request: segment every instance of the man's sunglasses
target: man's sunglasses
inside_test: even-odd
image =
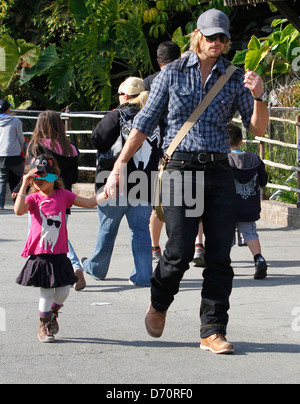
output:
[[[213,42],[217,40],[218,37],[220,41],[220,42],[224,44],[227,44],[230,40],[225,34],[221,33],[222,34],[215,34],[208,36],[206,36],[204,35],[207,40],[212,43]]]
[[[137,95],[129,95],[131,96],[128,95],[129,98],[134,98],[138,96],[140,94],[135,94]],[[120,92],[118,94],[119,96],[123,96],[127,95],[127,94]]]

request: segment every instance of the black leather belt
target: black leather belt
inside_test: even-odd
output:
[[[177,161],[182,161],[187,162],[204,164],[216,161],[219,161],[224,160],[228,158],[228,154],[226,153],[195,153],[179,152],[175,152],[171,158],[170,160]]]

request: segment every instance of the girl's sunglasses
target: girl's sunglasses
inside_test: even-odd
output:
[[[47,225],[51,227],[54,225],[57,229],[59,229],[61,225],[61,223],[62,222],[51,219],[47,219]]]
[[[227,44],[230,40],[225,34],[221,33],[222,34],[214,34],[209,36],[205,36],[205,38],[209,41],[207,42],[211,42],[211,43],[217,40],[218,37],[220,41],[220,42],[224,44]]]

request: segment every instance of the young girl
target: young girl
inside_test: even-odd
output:
[[[25,170],[29,173],[24,175],[21,187],[16,199],[14,210],[17,215],[23,215],[29,211],[31,215],[31,228],[22,256],[29,259],[23,269],[16,282],[21,285],[28,286],[40,287],[40,298],[39,307],[40,325],[38,337],[41,342],[54,342],[54,335],[58,333],[59,329],[57,321],[58,311],[63,305],[70,292],[70,285],[74,285],[77,281],[71,262],[67,257],[68,247],[68,240],[65,211],[73,205],[88,208],[92,208],[105,200],[104,192],[89,199],[79,197],[63,188],[63,183],[59,177],[60,171],[54,158],[46,155],[40,155],[32,158],[30,166]],[[28,185],[31,185],[31,193],[25,196]]]
[[[66,134],[65,126],[59,114],[55,111],[47,110],[39,114],[26,154],[26,161],[25,165],[29,165],[32,158],[42,154],[45,155],[53,156],[58,164],[60,171],[60,176],[63,181],[65,189],[72,191],[72,185],[78,181],[78,166],[79,152],[75,145],[70,142]],[[75,285],[75,290],[80,291],[85,288],[86,283],[80,262],[72,245],[69,240],[68,249],[69,247],[68,257],[71,261],[75,274],[78,279]],[[68,208],[66,212],[67,218],[72,213]],[[21,181],[15,191],[17,194],[21,185]]]

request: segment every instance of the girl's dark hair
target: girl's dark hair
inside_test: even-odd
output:
[[[66,156],[73,156],[73,150],[69,141],[66,135],[65,128],[64,124],[60,116],[56,111],[47,110],[39,114],[30,144],[32,151],[34,155],[39,155],[39,145],[42,143],[40,139],[49,139],[50,141],[51,148],[54,152],[59,153],[59,150],[57,146],[57,142],[61,145],[63,154]]]

